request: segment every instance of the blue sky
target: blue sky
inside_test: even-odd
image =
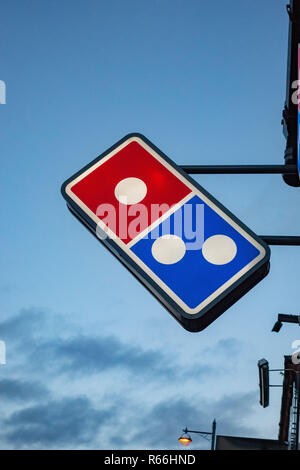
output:
[[[277,438],[280,406],[280,389],[271,389],[271,406],[264,410],[259,407],[257,360],[266,356],[273,368],[283,367],[283,354],[291,354],[291,342],[299,338],[300,333],[296,326],[285,326],[279,335],[270,332],[278,313],[298,313],[300,249],[295,247],[272,247],[270,275],[202,333],[192,334],[183,330],[160,305],[69,213],[60,194],[60,186],[63,181],[129,132],[141,132],[178,164],[282,164],[285,144],[280,123],[285,91],[288,19],[285,10],[286,0],[240,1],[127,0],[25,1],[2,2],[0,36],[1,63],[0,77],[7,85],[7,104],[0,106],[1,148],[1,302],[0,337],[7,345],[7,364],[0,367],[0,448],[80,448],[133,449],[180,448],[177,439],[182,427],[208,429],[216,417],[218,433],[270,438]],[[242,176],[201,175],[196,180],[258,234],[300,235],[299,190],[286,185],[279,175]],[[205,448],[207,442],[195,438],[192,448]],[[281,377],[274,372],[273,383],[280,383]]]

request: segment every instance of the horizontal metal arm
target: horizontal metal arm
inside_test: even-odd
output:
[[[287,246],[300,246],[300,236],[271,236],[261,235],[260,238],[265,241],[268,245]]]
[[[298,174],[298,170],[297,165],[180,165],[181,169],[190,174],[280,174],[284,175],[291,174]],[[273,236],[261,235],[260,238],[264,240],[268,245],[287,246],[300,246],[300,236]]]
[[[283,323],[289,323],[298,324],[300,327],[300,315],[282,314],[278,314],[278,318],[272,329],[272,332],[276,332],[278,333],[281,329],[283,325]]]
[[[293,323],[300,324],[300,315],[281,314],[280,314],[278,314],[278,321],[288,323]]]
[[[186,433],[195,433],[199,434],[212,435],[212,432],[206,432],[198,431],[194,431],[186,429],[182,430]]]
[[[298,174],[298,170],[297,165],[181,165],[180,168],[189,174],[280,174],[284,175],[291,174]]]

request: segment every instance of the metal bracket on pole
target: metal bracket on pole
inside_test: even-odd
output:
[[[291,6],[289,3],[287,6],[286,4],[286,9],[291,22],[293,22],[294,18],[293,12],[292,11]]]

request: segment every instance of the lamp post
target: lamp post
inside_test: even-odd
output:
[[[192,439],[189,434],[191,433],[195,433],[201,435],[204,439],[212,441],[211,442],[211,450],[215,450],[216,430],[216,421],[214,418],[212,425],[212,432],[206,432],[200,431],[188,430],[187,428],[183,429],[183,434],[179,437],[179,441],[182,445],[187,446],[192,442]],[[208,436],[212,436],[209,439]]]

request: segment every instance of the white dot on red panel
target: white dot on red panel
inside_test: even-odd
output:
[[[186,247],[184,241],[179,237],[175,235],[164,235],[155,240],[152,246],[152,254],[155,260],[163,264],[174,264],[180,261],[184,256],[186,251]]]
[[[202,253],[204,257],[209,263],[217,265],[222,265],[226,264],[230,262],[235,258],[237,251],[237,247],[234,241],[230,237],[223,235],[215,235],[208,238],[204,243],[202,247]]]
[[[147,187],[145,183],[141,179],[133,177],[129,177],[122,180],[116,185],[114,193],[117,200],[121,203],[129,205],[136,204],[143,200],[147,193]]]

